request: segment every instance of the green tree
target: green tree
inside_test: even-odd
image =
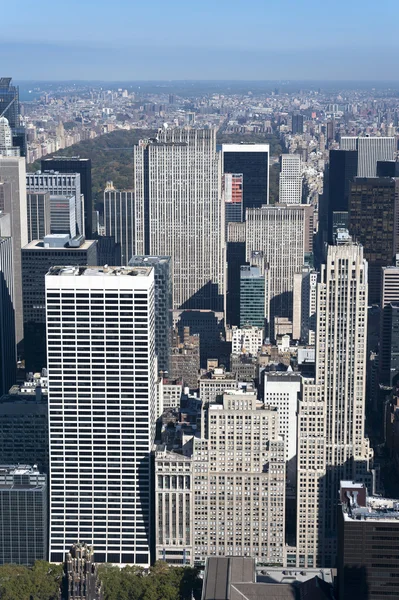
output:
[[[31,576],[31,600],[58,600],[60,587],[62,582],[63,572],[63,566],[59,565],[51,564],[45,561],[36,561],[30,572]]]
[[[1,566],[0,567],[0,596],[1,600],[31,600],[32,583],[31,578],[31,574],[29,568],[24,566],[11,564],[6,564]]]

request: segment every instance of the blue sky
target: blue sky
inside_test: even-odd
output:
[[[164,79],[318,79],[399,80],[399,38],[396,25],[399,17],[399,1],[383,0],[379,3],[369,0],[337,0],[330,2],[319,0],[212,0],[163,0],[70,0],[66,2],[45,0],[20,0],[15,2],[5,2],[1,9],[0,66],[1,75],[9,75],[17,79],[103,79],[107,80]]]

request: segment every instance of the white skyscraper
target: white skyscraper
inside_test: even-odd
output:
[[[159,132],[157,140],[145,140],[135,147],[134,175],[136,242],[135,255],[146,255],[171,256],[173,280],[173,308],[223,310],[224,302],[225,272],[224,223],[224,207],[222,200],[220,155],[216,152],[216,132],[212,130],[173,129]]]
[[[279,202],[285,204],[301,204],[302,196],[302,179],[301,156],[298,154],[282,154],[280,158],[279,196]]]
[[[19,156],[21,150],[17,147],[13,148],[12,131],[8,121],[6,117],[0,117],[0,156],[6,157],[9,156]]]
[[[302,268],[305,258],[305,253],[312,251],[313,243],[313,208],[308,205],[287,205],[277,204],[277,205],[247,210],[246,227],[246,259],[249,263],[254,252],[262,252],[266,269],[268,297],[266,301],[266,317],[270,327],[271,338],[273,337],[275,317],[285,317],[292,320],[294,274]]]
[[[358,150],[358,160],[357,177],[376,177],[377,167],[377,161],[394,160],[396,149],[396,141],[395,137],[354,137],[345,136],[341,138],[340,148],[343,150]]]
[[[46,277],[47,342],[49,390],[50,469],[51,475],[50,500],[50,561],[61,562],[72,543],[82,539],[95,546],[97,562],[149,565],[151,532],[151,465],[150,454],[154,438],[156,397],[155,390],[154,273],[152,268],[144,267],[119,268],[113,267],[52,267]]]
[[[318,274],[310,265],[304,265],[300,272],[294,274],[293,309],[293,339],[299,340],[304,344],[315,345],[316,314],[317,296],[317,282]]]
[[[335,564],[337,523],[337,496],[340,480],[357,480],[371,482],[371,477],[368,471],[372,452],[364,435],[367,331],[367,263],[363,257],[363,248],[357,244],[353,244],[349,236],[338,245],[329,247],[326,264],[322,266],[320,282],[317,287],[316,376],[315,382],[310,381],[304,384],[298,411],[298,479],[297,506],[297,566],[331,566]]]

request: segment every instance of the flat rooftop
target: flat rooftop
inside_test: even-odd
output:
[[[23,250],[44,250],[48,252],[52,252],[57,251],[57,252],[68,251],[77,251],[86,250],[90,248],[94,244],[96,244],[97,240],[86,240],[78,247],[45,247],[43,240],[33,240],[21,249]],[[66,236],[63,234],[52,234],[53,239],[57,235],[61,238]]]
[[[114,267],[105,265],[104,267],[92,266],[55,266],[50,268],[47,275],[56,276],[122,276],[140,276],[148,277],[152,271],[152,267],[122,267],[118,266]]]
[[[369,496],[366,501],[366,506],[361,506],[353,505],[349,507],[343,505],[343,513],[345,521],[359,521],[382,522],[395,522],[399,524],[399,499],[390,499],[374,496]]]

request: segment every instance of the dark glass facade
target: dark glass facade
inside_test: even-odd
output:
[[[399,161],[389,160],[391,161],[377,161],[377,177],[399,177]]]
[[[303,134],[304,130],[304,119],[303,115],[299,114],[293,114],[292,117],[292,132],[294,135],[297,134]]]
[[[358,155],[357,151],[341,150],[330,150],[330,158],[328,184],[328,239],[329,243],[333,243],[334,231],[334,213],[342,213],[349,211],[349,201],[350,185],[357,173],[357,165]]]
[[[45,277],[51,266],[72,266],[77,265],[82,266],[86,265],[97,266],[97,241],[86,241],[80,248],[44,248],[42,242],[33,242],[22,249],[22,281],[24,325],[24,342],[26,370],[39,372],[47,365],[46,346],[46,322],[45,299]]]
[[[244,151],[227,151],[223,150],[223,167],[225,173],[241,173],[243,176],[243,212],[245,221],[245,212],[247,208],[253,208],[260,207],[268,203],[269,167],[269,156],[268,152],[257,152],[248,150]]]
[[[253,326],[263,328],[265,324],[265,278],[261,273],[259,267],[242,266],[240,273],[240,327],[249,326]]]
[[[92,189],[91,159],[75,157],[61,157],[61,156],[42,160],[41,165],[42,171],[46,171],[53,170],[62,173],[80,173],[81,192],[84,196],[84,213],[85,233],[86,239],[91,239],[93,231],[93,212]]]
[[[381,267],[392,265],[395,254],[399,251],[398,227],[399,221],[398,211],[399,207],[399,179],[389,178],[379,178],[355,178],[351,186],[349,205],[349,231],[352,237],[364,246],[364,256],[368,262],[369,268],[368,280],[369,284],[369,304],[378,304],[380,300],[381,284]]]
[[[19,92],[19,87],[11,85],[12,79],[7,77],[0,77],[0,117],[6,117],[12,130],[13,142],[13,146],[19,147],[21,156],[26,156],[26,133],[25,128],[20,125],[20,115]]]

